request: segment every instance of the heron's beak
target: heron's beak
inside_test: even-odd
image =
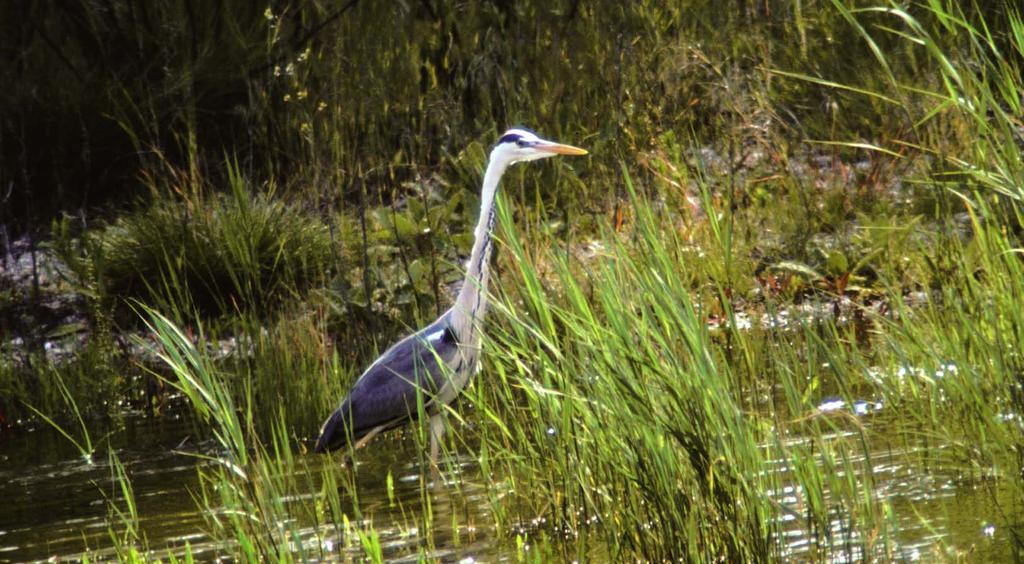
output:
[[[538,150],[555,154],[566,155],[584,155],[589,154],[587,150],[577,147],[569,145],[545,141],[535,143],[534,148]]]

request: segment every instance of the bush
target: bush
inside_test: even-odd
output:
[[[252,193],[237,174],[232,173],[232,190],[230,194],[196,195],[181,198],[158,193],[146,208],[121,217],[100,231],[87,236],[85,245],[102,295],[139,299],[147,303],[157,303],[179,313],[195,311],[208,317],[239,311],[252,311],[265,315],[290,297],[302,295],[311,287],[321,283],[335,259],[330,233],[321,218],[274,198],[268,193]]]

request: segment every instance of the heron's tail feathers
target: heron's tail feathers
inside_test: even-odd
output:
[[[333,451],[343,447],[349,443],[350,437],[348,426],[349,421],[348,410],[343,407],[335,411],[324,423],[321,428],[320,433],[314,448],[314,452],[319,453],[323,453]]]

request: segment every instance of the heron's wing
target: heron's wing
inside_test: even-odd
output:
[[[425,405],[442,386],[447,372],[458,352],[456,344],[443,338],[443,333],[433,332],[429,328],[405,338],[390,349],[360,377],[347,398],[350,408],[355,431],[368,430],[396,419],[403,419],[416,412],[418,397],[422,393],[422,400]]]
[[[356,440],[377,427],[389,428],[416,417],[420,393],[425,406],[442,387],[459,353],[457,342],[452,338],[446,320],[442,318],[421,331],[407,337],[390,348],[360,376],[341,405],[324,424],[316,446],[316,451],[331,450],[341,447],[350,440]]]

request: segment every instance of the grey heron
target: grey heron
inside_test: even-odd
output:
[[[436,464],[444,429],[443,410],[464,389],[477,367],[481,342],[480,325],[487,308],[487,289],[492,242],[491,234],[495,221],[495,199],[500,178],[509,165],[559,155],[585,155],[587,150],[542,139],[534,131],[515,126],[503,134],[492,149],[483,180],[480,215],[474,231],[475,239],[466,268],[465,280],[453,306],[427,327],[406,337],[391,347],[363,372],[339,406],[322,425],[314,450],[318,452],[332,451],[351,444],[357,450],[380,432],[403,425],[417,418],[421,405],[430,418],[431,462]]]

